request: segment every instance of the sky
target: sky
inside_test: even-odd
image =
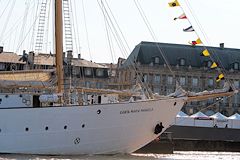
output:
[[[123,34],[127,45],[125,45],[126,51],[120,50],[118,45],[113,36],[108,26],[106,30],[106,22],[98,2],[101,0],[71,0],[72,4],[73,18],[74,30],[73,28],[74,48],[73,50],[75,58],[79,52],[82,58],[100,63],[116,63],[118,57],[127,58],[136,45],[143,41],[154,41],[166,43],[188,44],[189,41],[195,40],[199,37],[203,42],[205,46],[219,46],[219,43],[225,43],[225,47],[230,48],[240,48],[239,40],[240,34],[240,22],[239,18],[240,12],[239,8],[240,4],[240,0],[178,0],[182,7],[169,7],[167,4],[173,0],[136,0],[141,6],[147,18],[156,38],[153,39],[139,12],[133,0],[103,0],[104,4],[108,4],[121,31],[117,32]],[[36,32],[36,27],[33,27],[36,17],[36,8],[37,0],[0,0],[0,4],[3,8],[0,12],[0,18],[2,23],[0,26],[0,45],[3,45],[5,51],[12,51],[21,54],[22,50],[31,51],[34,47],[34,32]],[[52,45],[52,31],[51,26],[52,20],[49,20],[48,34],[45,39],[45,52],[53,52]],[[183,12],[187,14],[188,20],[172,20],[176,17],[180,16]],[[196,32],[187,33],[182,30],[192,25]],[[109,41],[112,45],[109,48]],[[29,6],[29,10],[25,9]]]

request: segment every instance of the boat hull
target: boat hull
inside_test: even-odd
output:
[[[0,109],[0,153],[42,154],[43,155],[69,155],[92,154],[105,154],[126,153],[130,153],[142,147],[153,140],[172,124],[176,115],[180,110],[185,102],[185,98],[173,98],[175,99],[159,100],[155,100],[142,102],[107,104],[87,106],[57,107],[33,108],[10,108]],[[164,127],[160,134],[154,134],[155,126],[161,122]]]

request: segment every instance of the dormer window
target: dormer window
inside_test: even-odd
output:
[[[86,76],[88,76],[92,75],[92,71],[91,68],[85,68],[85,72],[84,70]]]
[[[102,69],[96,69],[96,74],[98,77],[102,77],[104,74],[104,70]]]
[[[236,62],[234,63],[233,64],[233,69],[235,70],[239,70],[239,64],[240,63]]]
[[[154,60],[154,61],[155,64],[159,64],[160,62],[160,58],[159,57],[155,57]]]
[[[179,65],[181,66],[185,66],[186,64],[186,60],[183,58],[182,57],[179,61]]]

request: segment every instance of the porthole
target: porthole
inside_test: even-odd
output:
[[[29,128],[27,127],[26,126],[25,131],[29,131]]]
[[[65,131],[67,128],[66,124],[64,127]]]
[[[1,133],[1,128],[0,131]]]
[[[101,112],[101,110],[97,110],[97,114],[100,114]]]
[[[49,129],[47,125],[45,128],[45,130],[48,130]]]
[[[6,98],[10,97],[8,96],[10,95],[5,95]]]
[[[19,97],[22,97],[22,94],[20,94]]]
[[[85,126],[85,124],[82,124],[82,128],[86,127]]]
[[[174,106],[176,106],[177,102],[174,102]]]

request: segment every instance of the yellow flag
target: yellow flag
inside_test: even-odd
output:
[[[216,62],[213,62],[210,68],[213,69],[217,67],[218,66]]]
[[[177,0],[173,0],[175,1],[168,3],[170,7],[173,7],[180,6],[179,2]]]
[[[222,73],[216,78],[216,82],[218,82],[223,79],[224,79],[224,75]]]
[[[203,56],[207,57],[210,56],[210,54],[206,48],[202,53],[202,57]]]

